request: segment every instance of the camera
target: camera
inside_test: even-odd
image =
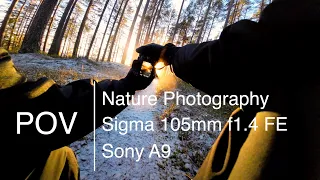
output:
[[[153,70],[156,63],[156,60],[148,56],[147,56],[140,54],[140,56],[138,58],[139,61],[142,61],[142,64],[140,70],[140,76],[142,76],[148,78],[152,75]]]
[[[154,68],[152,64],[146,61],[143,61],[140,71],[140,75],[148,78],[151,76],[153,68]]]

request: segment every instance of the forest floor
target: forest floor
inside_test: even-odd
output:
[[[194,176],[197,172],[210,148],[221,131],[183,131],[163,130],[163,123],[161,120],[165,118],[170,122],[172,118],[176,117],[180,119],[184,117],[190,117],[190,121],[206,121],[217,120],[223,122],[223,126],[232,110],[232,108],[226,106],[216,111],[212,107],[194,106],[183,106],[174,104],[164,105],[163,100],[163,93],[166,91],[174,91],[184,95],[195,94],[200,91],[185,83],[171,74],[155,79],[147,89],[137,92],[137,95],[157,95],[159,103],[154,106],[149,105],[137,106],[129,106],[116,116],[118,121],[131,121],[135,120],[148,121],[153,121],[154,125],[154,131],[130,131],[125,135],[120,135],[118,131],[113,131],[105,132],[101,126],[96,131],[96,157],[95,161],[96,169],[93,169],[94,161],[94,135],[91,133],[70,145],[75,152],[79,162],[81,179],[187,179]],[[51,78],[61,85],[64,85],[72,81],[85,78],[106,79],[119,79],[125,76],[130,67],[115,63],[98,63],[84,59],[57,59],[38,54],[12,54],[13,60],[18,70],[31,80],[35,80],[44,76]],[[140,148],[144,147],[149,153],[153,144],[157,144],[160,149],[163,144],[169,144],[171,153],[169,158],[148,157],[148,153],[144,154],[138,162],[136,162],[137,158],[118,158],[114,157],[107,159],[102,155],[103,151],[103,147],[105,143],[112,144],[114,148],[119,147],[135,147]]]

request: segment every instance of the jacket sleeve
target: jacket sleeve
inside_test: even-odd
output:
[[[229,26],[223,30],[218,40],[216,40],[199,44],[191,44],[181,47],[175,47],[171,50],[173,54],[168,61],[171,62],[174,73],[180,78],[197,88],[209,94],[214,94],[222,92],[226,93],[231,87],[236,85],[235,83],[241,80],[243,84],[243,78],[240,77],[239,73],[243,73],[251,67],[252,67],[252,62],[249,57],[243,56],[244,52],[253,55],[257,47],[258,29],[258,24],[252,21],[247,20],[243,20]]]
[[[58,122],[56,129],[52,134],[46,136],[40,135],[37,141],[42,143],[50,149],[56,149],[70,144],[75,141],[77,141],[101,126],[105,117],[114,117],[127,107],[127,104],[121,105],[111,104],[105,96],[116,99],[117,95],[134,95],[135,91],[126,81],[125,79],[117,80],[104,80],[100,82],[97,82],[92,79],[86,79],[73,82],[65,86],[54,85],[47,91],[37,98],[37,104],[44,106],[56,115]],[[65,125],[58,119],[62,116],[58,113],[62,113],[65,121]],[[73,125],[69,134],[66,133],[66,127],[70,127]],[[46,123],[41,124],[41,128],[46,129]],[[48,123],[48,129],[53,125]],[[51,103],[47,106],[45,102]],[[75,118],[72,125],[72,118]]]

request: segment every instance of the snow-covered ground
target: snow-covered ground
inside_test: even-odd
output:
[[[81,174],[83,179],[160,179],[160,174],[159,167],[157,164],[161,159],[155,157],[151,159],[148,158],[148,153],[151,149],[153,144],[158,144],[160,148],[162,144],[170,144],[171,147],[174,147],[174,141],[163,138],[165,134],[160,132],[158,128],[153,132],[148,132],[139,130],[137,131],[130,131],[125,135],[120,135],[119,131],[111,131],[107,132],[100,128],[96,132],[96,172],[93,171],[93,148],[94,146],[91,135],[90,140],[86,140],[73,143],[72,146],[75,147],[76,151],[79,156],[80,163],[83,163]],[[154,107],[147,105],[143,106],[130,106],[127,108],[117,116],[117,121],[135,121],[140,120],[144,122],[154,120],[155,115],[162,112],[166,107],[160,106]],[[102,153],[109,154],[102,150],[105,143],[111,144],[113,146],[113,150],[118,147],[125,148],[130,147],[139,149],[144,148],[144,152],[141,159],[138,159],[136,153],[132,159],[131,151],[128,158],[125,157],[121,158],[114,157],[107,159],[104,157]],[[150,87],[145,90],[138,93],[138,94],[149,95],[155,94],[155,82]]]
[[[155,106],[151,106],[146,103],[146,105],[140,106],[129,106],[117,116],[117,121],[135,121],[140,120],[144,122],[151,121],[154,123],[154,131],[130,131],[125,135],[120,135],[118,131],[113,130],[108,132],[101,127],[96,130],[95,153],[94,152],[94,137],[92,133],[70,145],[74,150],[77,156],[79,162],[81,173],[81,179],[188,179],[186,173],[193,178],[211,146],[219,132],[185,132],[163,131],[163,124],[161,120],[166,117],[169,120],[174,117],[189,117],[193,120],[208,120],[217,119],[221,120],[230,112],[223,112],[219,114],[207,108],[195,106],[191,107],[181,106],[177,106],[173,104],[165,106],[163,103],[159,103]],[[17,69],[19,70],[29,78],[34,79],[44,76],[54,79],[57,83],[64,84],[74,80],[85,78],[93,78],[102,79],[107,78],[118,79],[125,76],[130,67],[115,63],[97,63],[83,59],[71,59],[67,60],[59,59],[54,59],[46,56],[35,54],[16,54],[12,56]],[[177,79],[172,77],[167,82],[160,79],[155,79],[151,85],[145,90],[137,92],[137,95],[157,95],[160,102],[163,97],[161,93],[169,87],[165,84],[173,81],[177,81],[175,87],[170,87],[170,90],[178,91],[187,94],[195,94],[197,90],[183,83]],[[105,144],[112,144],[114,150],[118,147],[124,148],[129,147],[144,149],[141,159],[137,163],[137,153],[134,157],[122,158],[105,158],[102,153],[109,154],[102,149]],[[169,158],[159,158],[155,155],[151,158],[148,157],[153,144],[157,144],[160,152],[163,144],[169,144],[171,153]],[[94,162],[96,168],[94,172]]]

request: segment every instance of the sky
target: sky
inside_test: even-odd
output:
[[[181,6],[182,0],[172,0],[172,2],[176,11],[179,12]],[[183,5],[186,5],[186,1],[185,4]],[[189,0],[185,0],[187,1]]]

